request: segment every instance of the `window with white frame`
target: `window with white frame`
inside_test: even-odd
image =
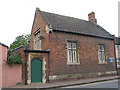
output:
[[[117,53],[119,50],[119,45],[115,45],[115,49]]]
[[[102,63],[106,62],[105,57],[105,52],[104,45],[98,45],[98,52],[99,62]]]
[[[73,63],[71,62],[76,63],[78,62],[77,58],[78,60],[77,55],[77,43],[76,42],[72,42],[68,41],[67,43],[68,55],[68,63]]]
[[[34,34],[34,49],[37,50],[41,50],[41,41],[40,37],[41,35],[40,30],[37,30]]]
[[[120,68],[120,45],[115,45],[116,58],[117,63],[117,67]]]

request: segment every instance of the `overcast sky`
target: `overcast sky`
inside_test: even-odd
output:
[[[120,0],[1,0],[0,3],[0,42],[1,42],[9,46],[15,40],[15,36],[16,37],[20,35],[30,34],[31,32],[35,11],[37,6],[41,11],[44,11],[58,14],[63,15],[69,16],[81,19],[88,20],[88,13],[92,12],[93,11],[95,12],[95,16],[97,20],[97,23],[105,29],[112,34],[116,34],[114,35],[118,36],[118,1]]]

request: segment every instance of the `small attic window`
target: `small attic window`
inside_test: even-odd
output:
[[[38,30],[34,33],[34,50],[41,50],[41,39],[40,38],[41,34],[40,29]]]

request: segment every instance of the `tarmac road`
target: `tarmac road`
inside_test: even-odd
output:
[[[89,84],[79,85],[74,86],[62,87],[63,88],[118,88],[118,84],[120,89],[120,80],[118,83],[118,79],[116,80],[107,81],[94,83]]]

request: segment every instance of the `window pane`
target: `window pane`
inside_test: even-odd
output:
[[[39,49],[40,51],[41,47],[41,40],[38,40],[37,44],[38,43],[37,49]]]
[[[75,50],[75,60],[77,63],[77,52]]]
[[[74,49],[73,54],[74,58],[73,56],[73,62],[77,62],[77,54],[75,50]]]
[[[104,47],[105,46],[101,45],[101,50],[104,51]]]
[[[35,41],[37,41],[37,36],[35,36]]]
[[[70,51],[70,60],[72,63],[72,51]]]
[[[73,50],[72,52],[73,56],[72,54],[73,58],[73,63],[75,60],[75,55]]]
[[[100,52],[101,48],[100,45],[98,45],[98,49]]]
[[[116,62],[119,64],[117,65],[120,65],[120,61]]]
[[[103,51],[102,54],[102,61],[105,62],[105,56]]]
[[[118,52],[120,49],[120,45],[118,45]]]
[[[36,49],[36,42],[34,42],[34,49]]]
[[[102,62],[101,52],[99,52],[99,61]]]
[[[117,50],[119,51],[119,46],[117,46]]]
[[[36,41],[36,36],[34,36],[34,41]]]
[[[69,42],[67,43],[68,49],[71,49],[71,42]]]
[[[41,49],[41,40],[39,40],[39,49]]]
[[[35,34],[34,37],[34,45],[35,43],[34,47],[36,50],[40,50],[41,48],[41,42],[40,38],[39,38],[41,34],[39,33],[41,32],[39,32]]]
[[[37,36],[37,40],[41,39],[38,37],[40,37],[38,32]]]
[[[75,49],[76,49],[76,43],[72,43],[72,48]]]
[[[72,51],[70,50],[68,50],[68,62],[72,62]]]
[[[70,60],[69,61],[70,58],[70,51],[68,49],[68,63]]]
[[[104,46],[102,45],[98,45],[98,50],[100,51],[104,51]]]
[[[115,49],[117,53],[119,49],[118,46],[118,45],[115,45]]]

